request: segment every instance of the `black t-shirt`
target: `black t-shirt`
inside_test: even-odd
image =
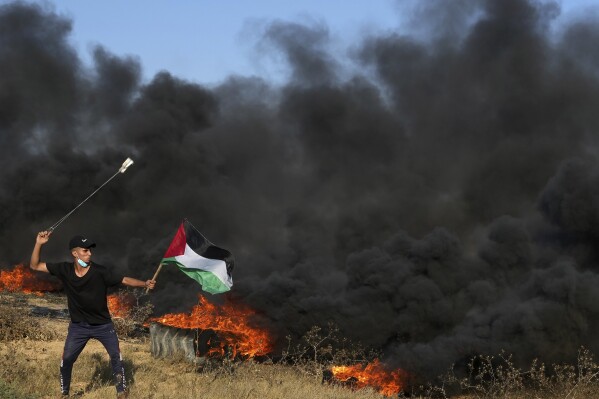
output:
[[[86,274],[82,277],[75,275],[75,265],[71,262],[63,262],[61,263],[47,263],[46,265],[49,272],[60,279],[64,286],[68,301],[68,308],[72,322],[80,322],[84,321],[90,324],[104,324],[110,322],[111,318],[108,310],[107,301],[107,288],[120,284],[124,276],[107,267],[94,263],[91,264]]]

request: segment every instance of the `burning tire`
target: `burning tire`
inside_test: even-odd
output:
[[[171,357],[182,356],[187,360],[191,362],[196,362],[196,352],[194,344],[195,331],[165,326],[158,323],[150,323],[151,352],[154,357]]]

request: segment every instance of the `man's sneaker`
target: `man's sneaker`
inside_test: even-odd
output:
[[[121,392],[117,392],[117,399],[124,399],[128,398],[128,393],[127,391],[123,391]]]

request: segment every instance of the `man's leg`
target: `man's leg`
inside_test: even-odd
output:
[[[73,365],[82,351],[89,339],[88,332],[86,328],[76,323],[71,322],[69,325],[68,332],[63,351],[60,368],[60,381],[62,394],[68,394],[69,392]]]
[[[114,325],[112,322],[99,326],[94,337],[100,341],[106,349],[109,355],[117,392],[120,393],[126,391],[126,385],[125,374],[117,335],[114,329]]]

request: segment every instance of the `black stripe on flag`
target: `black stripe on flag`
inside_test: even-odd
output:
[[[213,244],[205,237],[186,219],[184,221],[184,227],[187,245],[195,252],[199,255],[209,259],[221,260],[226,263],[227,274],[231,277],[234,266],[234,257],[228,250],[218,247]]]

